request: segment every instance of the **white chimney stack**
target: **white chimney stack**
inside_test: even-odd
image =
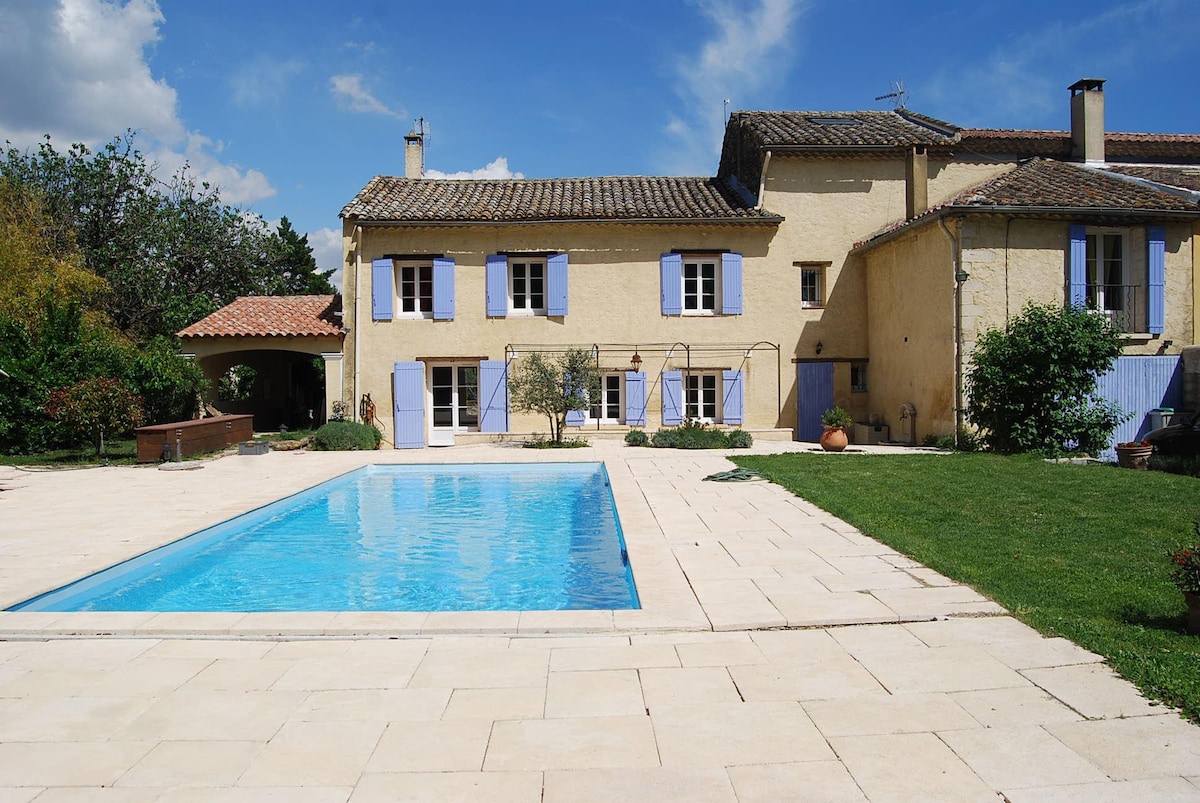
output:
[[[419,121],[415,121],[413,129],[404,137],[405,145],[405,178],[418,179],[423,176],[424,166],[423,132],[424,128],[423,117]]]
[[[1103,89],[1104,79],[1081,79],[1069,87],[1071,94],[1071,118],[1072,158],[1088,163],[1103,163],[1105,159],[1104,93]]]

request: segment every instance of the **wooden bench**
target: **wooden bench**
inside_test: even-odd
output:
[[[220,450],[253,437],[253,415],[223,415],[209,418],[141,427],[135,430],[137,442],[137,462],[142,463],[158,462],[164,453],[164,446],[169,447],[171,459],[175,459],[176,441],[183,457]]]

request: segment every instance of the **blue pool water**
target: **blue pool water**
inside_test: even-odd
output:
[[[190,536],[10,609],[32,611],[431,611],[622,609],[640,607],[605,469],[602,463],[520,465],[368,466]]]

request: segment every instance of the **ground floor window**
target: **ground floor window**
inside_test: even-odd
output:
[[[622,375],[617,373],[602,374],[598,397],[590,400],[588,415],[590,420],[604,424],[618,424],[623,422],[624,410],[624,402],[622,388]]]
[[[477,365],[435,365],[430,368],[430,388],[432,399],[432,427],[462,431],[479,427],[479,370]]]
[[[721,377],[719,373],[712,373],[691,373],[684,376],[685,398],[685,416],[690,419],[719,424],[721,420]]]
[[[867,375],[867,363],[863,362],[855,362],[850,364],[851,392],[868,392]]]

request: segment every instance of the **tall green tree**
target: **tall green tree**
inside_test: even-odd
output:
[[[294,230],[288,218],[284,216],[280,221],[276,231],[270,235],[267,247],[269,275],[267,284],[271,295],[318,295],[333,294],[337,291],[328,281],[334,270],[320,271],[306,235],[302,235]]]
[[[1072,305],[1062,307],[1030,303],[1002,329],[990,329],[979,338],[973,352],[968,377],[967,419],[979,428],[986,446],[999,452],[1038,452],[1054,455],[1071,449],[1095,455],[1106,447],[1122,417],[1117,407],[1094,396],[1099,374],[1109,370],[1123,349],[1120,337],[1105,317]]]
[[[548,420],[553,440],[557,443],[562,443],[567,413],[574,410],[587,410],[590,399],[597,398],[600,390],[600,373],[595,360],[587,350],[574,348],[553,357],[534,352],[513,364],[509,380],[510,401],[514,410],[543,414]]]

